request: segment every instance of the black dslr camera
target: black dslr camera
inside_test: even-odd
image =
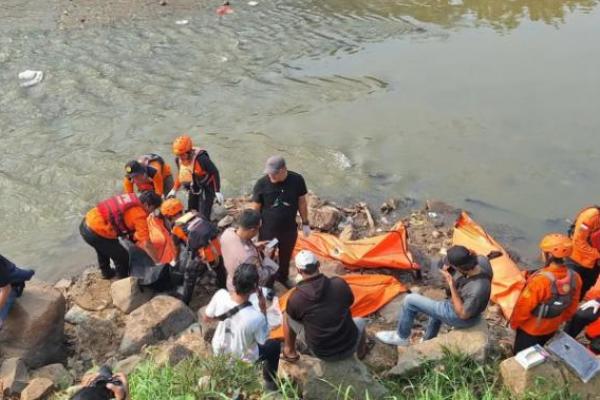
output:
[[[106,384],[112,384],[120,387],[123,383],[118,379],[114,377],[111,369],[107,366],[100,367],[100,369],[97,377],[87,386],[78,391],[70,400],[109,400],[114,398],[113,392],[106,388]]]

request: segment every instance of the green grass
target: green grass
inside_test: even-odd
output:
[[[146,361],[138,366],[129,377],[129,383],[132,400],[224,400],[228,399],[251,400],[302,400],[294,383],[286,379],[279,381],[280,393],[278,397],[264,394],[262,390],[262,381],[259,367],[237,360],[233,360],[223,357],[187,359],[175,366],[158,366],[151,361]],[[515,398],[502,386],[498,373],[499,369],[497,361],[482,365],[466,356],[447,352],[441,361],[428,363],[420,372],[398,378],[387,378],[381,381],[389,389],[390,395],[386,400],[512,400]],[[553,388],[552,383],[539,381],[537,389],[523,396],[521,400],[575,400],[579,397],[570,394],[567,388]],[[353,387],[339,387],[333,398],[337,400],[354,400]],[[57,399],[66,399],[65,395],[53,397]]]

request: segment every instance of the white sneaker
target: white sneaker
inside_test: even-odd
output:
[[[390,345],[401,346],[406,347],[410,345],[410,340],[407,338],[401,338],[396,331],[380,331],[375,334],[375,337],[382,342]]]

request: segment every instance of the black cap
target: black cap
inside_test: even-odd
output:
[[[125,167],[125,171],[128,176],[132,176],[136,175],[143,174],[145,171],[144,167],[137,161],[136,160],[132,160],[127,163]]]
[[[452,266],[462,270],[470,270],[474,268],[478,263],[477,256],[470,251],[464,246],[457,245],[452,247],[448,249],[447,253],[447,257],[448,263]]]

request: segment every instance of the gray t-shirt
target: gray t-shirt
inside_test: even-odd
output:
[[[493,271],[489,259],[483,256],[478,256],[478,264],[481,269],[481,273],[471,277],[467,277],[459,273],[455,274],[455,282],[457,291],[460,297],[463,302],[464,310],[469,319],[481,314],[486,308],[490,298],[491,290],[491,282],[493,275]]]

